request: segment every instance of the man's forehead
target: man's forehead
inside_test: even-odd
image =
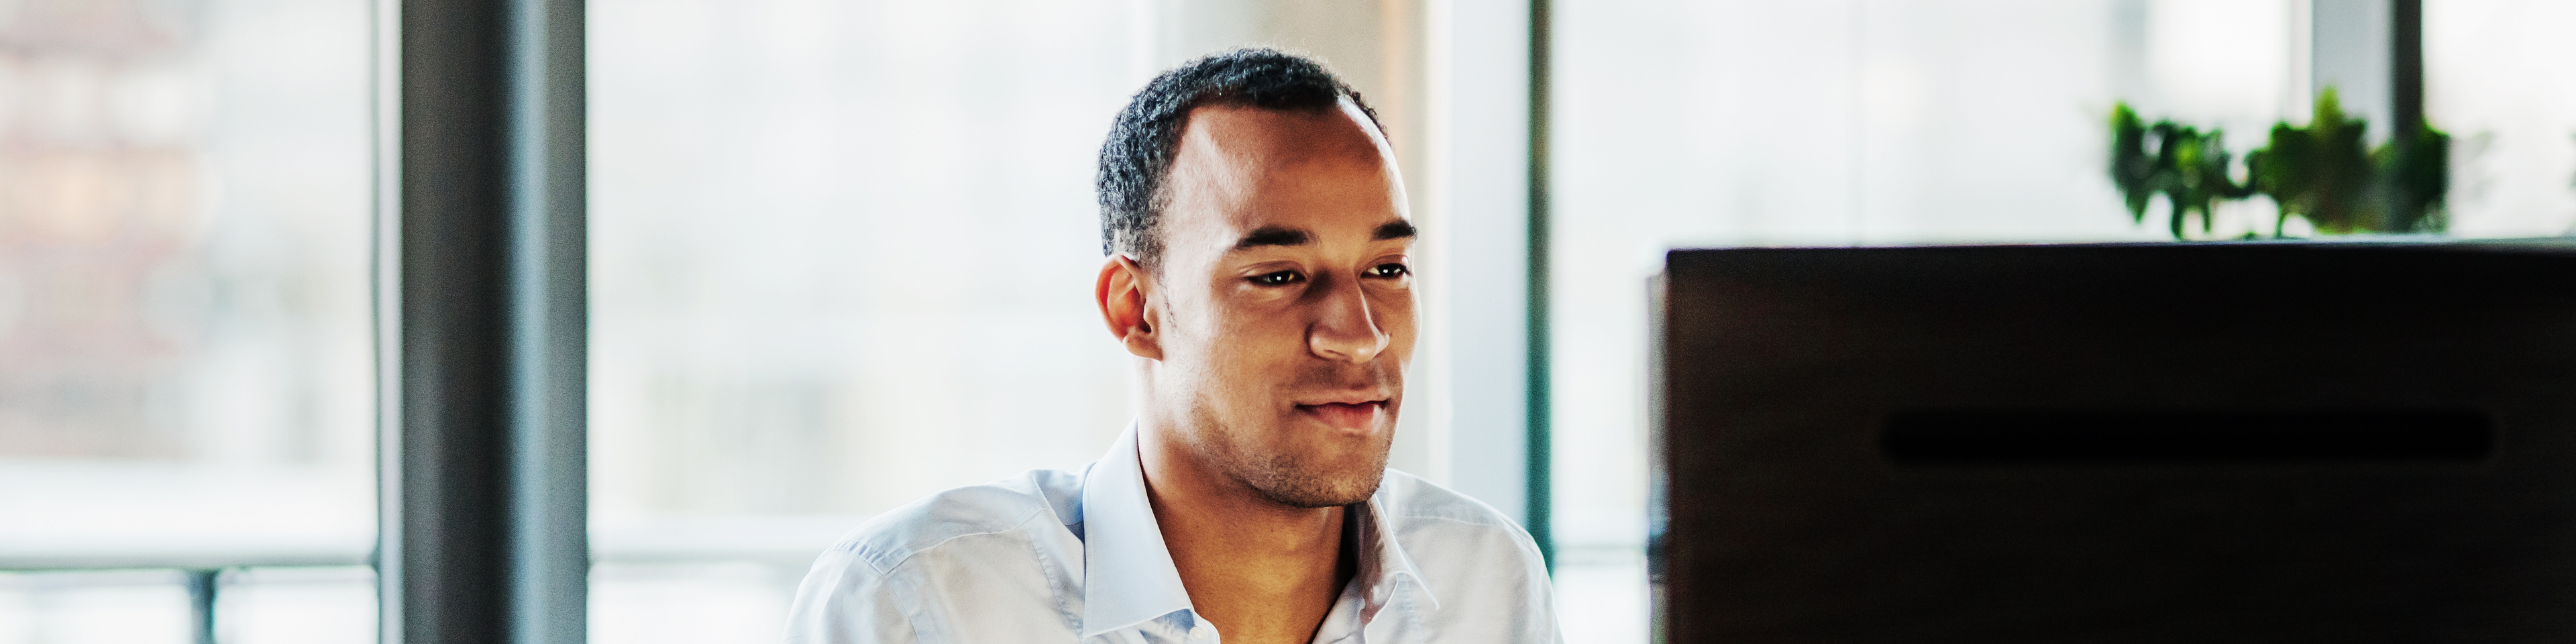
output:
[[[1401,189],[1389,151],[1357,107],[1345,100],[1342,110],[1274,110],[1244,106],[1212,106],[1195,109],[1175,160],[1168,230],[1194,239],[1190,244],[1225,251],[1294,246],[1360,237],[1373,241],[1411,238],[1414,227],[1406,221]]]
[[[1316,244],[1413,239],[1417,232],[1404,207],[1400,194],[1381,174],[1311,172],[1287,179],[1275,177],[1256,181],[1272,187],[1262,195],[1210,206],[1237,206],[1230,208],[1194,209],[1181,217],[1196,220],[1206,236],[1198,243],[1213,243],[1230,252],[1266,247],[1295,247]],[[1296,170],[1283,170],[1277,174],[1292,174]]]
[[[1248,105],[1216,104],[1191,109],[1176,151],[1176,161],[1196,156],[1207,157],[1199,160],[1238,163],[1288,163],[1329,160],[1392,164],[1391,150],[1367,116],[1345,98],[1337,109],[1272,109]]]

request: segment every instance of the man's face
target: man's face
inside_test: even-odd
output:
[[[1163,213],[1164,253],[1148,303],[1158,315],[1160,359],[1148,381],[1159,399],[1187,407],[1182,441],[1201,464],[1275,502],[1298,507],[1327,507],[1365,501],[1381,480],[1402,398],[1402,375],[1416,336],[1410,255],[1413,238],[1399,177],[1381,138],[1349,100],[1340,109],[1314,113],[1239,107],[1202,107],[1191,112],[1166,185],[1170,199]]]

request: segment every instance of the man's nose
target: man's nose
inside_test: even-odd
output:
[[[1383,332],[1376,323],[1363,288],[1355,278],[1338,277],[1323,285],[1324,289],[1317,304],[1317,317],[1308,330],[1309,348],[1315,355],[1330,360],[1364,364],[1371,362],[1390,343],[1390,336]]]

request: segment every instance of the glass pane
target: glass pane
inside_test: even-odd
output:
[[[1161,8],[1122,1],[988,0],[968,3],[645,0],[593,6],[591,56],[593,548],[592,638],[604,642],[775,641],[795,586],[820,550],[870,516],[945,488],[987,482],[1034,468],[1077,468],[1101,455],[1128,420],[1128,355],[1105,333],[1089,296],[1101,259],[1092,172],[1109,123],[1131,93],[1164,66],[1230,45],[1259,41],[1297,44],[1327,59],[1384,110],[1401,157],[1422,134],[1418,60],[1379,56],[1415,2],[1349,13],[1307,11],[1292,3],[1199,3]]]
[[[1600,641],[1644,641],[1647,615],[1642,590],[1646,498],[1647,284],[1669,248],[1697,246],[2123,241],[2169,240],[2160,210],[2135,224],[2106,174],[2107,116],[2118,101],[2146,115],[2223,129],[2232,150],[2252,149],[2276,119],[2306,120],[2303,2],[2147,0],[1928,2],[1852,0],[1813,2],[1573,0],[1557,3],[1553,319],[1556,521],[1562,595],[1605,605],[1595,612],[1568,611],[1568,632],[1604,633]],[[2258,199],[2221,206],[2211,237],[2269,228],[2274,210]]]
[[[218,641],[227,644],[363,644],[377,641],[375,574],[371,566],[333,566],[327,567],[255,568],[225,572],[219,579],[216,621]]]
[[[1100,258],[1090,170],[1105,126],[1141,77],[1130,63],[1125,3],[1005,2],[972,3],[647,0],[592,8],[592,362],[594,642],[775,641],[792,591],[816,553],[870,515],[939,491],[1043,467],[1075,468],[1098,456],[1127,420],[1124,353],[1102,333],[1087,296]]]
[[[2311,21],[2307,2],[2207,0],[1912,2],[1873,0],[1801,3],[1576,0],[1558,3],[1554,311],[1555,337],[1557,532],[1569,563],[1588,551],[1631,552],[1644,527],[1645,278],[1660,269],[1662,251],[1681,246],[2166,240],[2164,204],[2151,205],[2144,224],[2131,222],[2106,174],[2106,115],[2122,100],[2146,117],[2220,129],[2230,150],[2254,150],[2274,121],[2309,121]],[[2436,0],[2424,4],[2427,115],[2454,137],[2449,204],[2453,236],[2566,235],[2576,214],[2576,82],[2560,61],[2576,59],[2576,7],[2539,0]],[[2268,231],[2276,209],[2260,197],[2220,206],[2209,238]]]
[[[362,563],[373,537],[372,379],[368,319],[369,185],[368,22],[364,3],[311,0],[30,0],[0,3],[0,518],[0,552],[0,569]],[[169,586],[148,591],[42,592],[18,607],[22,622],[0,617],[0,640],[73,641],[42,624],[158,629]],[[126,609],[156,616],[123,620],[102,617]]]
[[[168,570],[97,571],[26,573],[0,573],[0,642],[18,643],[183,644],[192,641],[190,599],[179,572]]]
[[[2576,28],[2576,5],[2548,0],[2436,0],[2424,3],[2427,117],[2454,137],[2451,206],[2456,234],[2476,236],[2543,236],[2576,233],[2576,79],[2560,61],[2576,60],[2576,40],[2564,36]]]

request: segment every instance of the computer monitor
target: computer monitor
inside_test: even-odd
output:
[[[1656,622],[1664,641],[1749,643],[2376,642],[2576,642],[2576,251],[2550,243],[2261,243],[1675,250],[1657,287]]]

